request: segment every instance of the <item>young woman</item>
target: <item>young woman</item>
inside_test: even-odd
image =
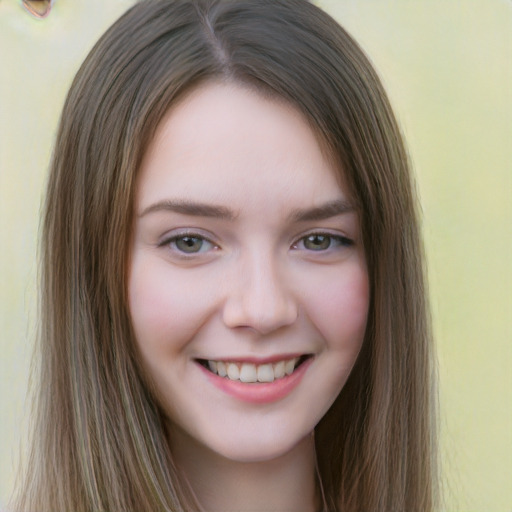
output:
[[[50,174],[43,231],[40,356],[41,360],[32,449],[14,510],[49,512],[223,510],[431,511],[437,502],[431,347],[415,200],[402,140],[387,99],[373,68],[355,42],[327,15],[305,0],[150,0],[137,3],[99,40],[76,76],[63,111]]]

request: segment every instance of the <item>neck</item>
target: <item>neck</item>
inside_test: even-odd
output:
[[[192,491],[203,510],[228,512],[233,511],[247,512],[251,511],[266,512],[291,511],[298,512],[312,512],[318,509],[319,499],[316,493],[315,452],[313,436],[309,436],[303,440],[290,451],[272,460],[253,462],[242,462],[230,460],[210,450],[184,433],[173,430],[172,452],[178,468],[189,483]]]

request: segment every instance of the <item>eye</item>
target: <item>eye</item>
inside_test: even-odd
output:
[[[350,246],[354,243],[349,238],[339,235],[335,235],[324,233],[312,233],[300,239],[292,248],[320,252],[342,246]]]
[[[160,244],[162,246],[166,246],[171,248],[171,250],[187,255],[203,253],[216,249],[216,245],[201,235],[193,234],[181,234],[167,239]]]

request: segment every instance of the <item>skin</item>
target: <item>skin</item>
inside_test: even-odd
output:
[[[369,297],[368,277],[360,233],[358,214],[333,165],[302,115],[289,105],[234,84],[209,83],[198,88],[171,109],[159,127],[143,161],[138,179],[135,225],[129,281],[129,305],[140,355],[169,421],[169,442],[174,455],[200,502],[207,510],[314,510],[318,496],[315,492],[315,458],[312,432],[343,387],[360,350],[365,330]],[[260,361],[294,356],[308,356],[299,381],[285,396],[258,404],[233,395],[213,384],[212,375],[197,360]]]

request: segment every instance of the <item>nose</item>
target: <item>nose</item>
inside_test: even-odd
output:
[[[279,272],[278,266],[271,256],[256,255],[237,265],[237,271],[230,276],[230,282],[226,284],[228,291],[223,310],[223,320],[225,325],[231,328],[243,327],[251,329],[263,335],[268,334],[281,328],[292,324],[298,319],[298,305],[287,283],[286,270]]]

